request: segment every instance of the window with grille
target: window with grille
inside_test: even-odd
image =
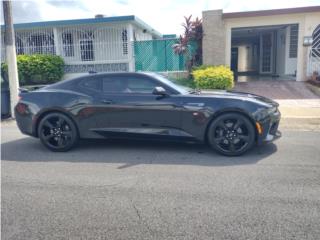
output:
[[[127,30],[123,30],[122,33],[122,44],[123,54],[126,55],[128,54],[128,37]]]
[[[294,25],[290,26],[290,37],[289,54],[289,58],[297,58],[298,39],[298,25]]]
[[[81,60],[84,61],[92,61],[94,60],[94,56],[93,41],[91,40],[80,40],[80,44]]]
[[[53,34],[48,34],[41,33],[37,34],[34,34],[30,36],[28,40],[28,44],[30,48],[30,52],[33,54],[55,54],[54,43]]]
[[[64,56],[69,57],[73,57],[74,55],[74,49],[73,38],[72,33],[64,33],[62,34],[62,38],[63,48]]]
[[[24,46],[22,40],[20,38],[16,36],[15,40],[16,52],[17,55],[21,55],[24,54]]]

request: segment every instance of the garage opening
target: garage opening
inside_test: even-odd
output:
[[[231,68],[234,72],[236,80],[239,82],[245,82],[255,80],[268,80],[272,79],[287,80],[296,80],[297,62],[298,38],[298,24],[293,24],[289,25],[282,25],[258,27],[232,28],[231,44]]]

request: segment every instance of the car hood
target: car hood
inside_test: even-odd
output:
[[[203,90],[198,94],[201,96],[223,97],[237,99],[241,100],[245,100],[269,105],[273,107],[277,107],[280,105],[279,104],[271,99],[261,96],[249,93],[233,91],[217,90],[212,91],[210,90]]]

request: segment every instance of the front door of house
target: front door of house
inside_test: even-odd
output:
[[[273,32],[270,32],[266,33],[262,33],[260,37],[260,74],[271,74],[273,71],[273,53],[274,55],[273,48],[274,50],[273,43]]]

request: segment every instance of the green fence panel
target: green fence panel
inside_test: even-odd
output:
[[[136,71],[153,71],[157,72],[172,71],[182,71],[186,70],[186,63],[188,56],[186,55],[179,55],[174,53],[172,46],[178,42],[178,39],[163,39],[159,40],[135,41],[134,44],[135,66]],[[196,48],[196,44],[192,43],[189,47],[189,55],[193,53]]]

